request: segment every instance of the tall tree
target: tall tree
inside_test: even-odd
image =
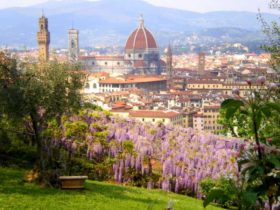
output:
[[[81,101],[80,90],[82,86],[81,74],[79,74],[78,68],[67,63],[50,62],[46,63],[17,63],[16,60],[8,57],[3,53],[0,54],[0,99],[1,115],[7,115],[11,118],[15,118],[19,120],[24,121],[29,125],[32,141],[37,146],[38,162],[37,166],[43,176],[44,172],[44,165],[42,141],[41,135],[48,121],[54,118],[59,124],[63,114],[70,114],[80,107]]]

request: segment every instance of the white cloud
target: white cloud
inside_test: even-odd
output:
[[[216,11],[223,10],[248,11],[257,12],[259,8],[264,12],[274,12],[268,9],[268,5],[271,0],[144,0],[158,6],[161,6],[181,9],[200,12]],[[0,8],[3,8],[19,6],[28,6],[37,4],[48,1],[46,0],[0,0]],[[48,0],[51,1],[59,1],[57,0]],[[63,0],[66,1],[68,0]],[[90,0],[93,1],[95,0]]]
[[[248,11],[257,12],[259,8],[263,11],[267,12],[271,12],[272,11],[268,9],[268,7],[270,0],[195,0],[145,0],[153,4],[160,6],[164,6],[174,8],[184,9],[187,10],[200,12],[217,11],[223,10],[244,11]]]
[[[41,3],[47,1],[45,0],[0,0],[0,8],[17,7],[21,7],[33,5]]]

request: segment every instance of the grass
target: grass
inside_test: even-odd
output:
[[[146,210],[150,206],[151,206],[150,210],[164,210],[170,200],[174,205],[173,206],[175,210],[203,210],[202,201],[185,196],[166,192],[159,190],[149,190],[141,188],[129,187],[94,181],[86,181],[86,189],[81,191],[70,191],[48,188],[43,188],[35,184],[26,183],[22,181],[25,171],[21,169],[0,168],[0,209],[14,209],[19,210],[24,209],[37,209],[66,210],[79,209],[102,210]],[[219,207],[210,206],[205,209],[210,210],[220,209]]]

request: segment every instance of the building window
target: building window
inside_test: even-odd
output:
[[[106,65],[109,63],[105,62],[105,66]]]
[[[120,65],[120,62],[117,62],[117,65]]]
[[[96,89],[97,87],[95,82],[93,85],[93,89]]]
[[[95,65],[95,62],[92,62],[92,65]]]
[[[86,83],[85,88],[89,89],[88,88],[90,87],[89,83]]]
[[[128,57],[131,58],[131,54],[128,54]]]
[[[152,119],[153,122],[155,122],[155,119]]]
[[[142,58],[142,54],[139,54],[138,57],[141,58]]]
[[[143,123],[145,120],[143,117],[142,119]]]

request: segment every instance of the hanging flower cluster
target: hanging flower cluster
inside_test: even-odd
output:
[[[165,190],[178,192],[185,189],[191,190],[194,194],[198,192],[198,185],[201,179],[209,177],[214,179],[226,175],[233,175],[237,174],[237,168],[236,159],[239,153],[239,149],[243,148],[245,143],[238,139],[228,138],[219,136],[212,134],[201,133],[190,128],[160,124],[156,125],[150,124],[146,124],[130,119],[124,119],[111,116],[103,112],[96,112],[87,110],[78,116],[72,117],[66,120],[62,128],[63,137],[59,140],[65,145],[65,149],[74,152],[78,150],[80,145],[83,145],[86,156],[90,161],[94,157],[102,154],[110,156],[115,159],[112,169],[114,175],[114,179],[118,182],[125,182],[124,175],[131,168],[143,175],[148,175],[156,171],[161,174],[160,183],[147,182],[147,187],[151,188],[156,184]],[[72,135],[67,134],[67,127],[75,122],[79,122],[77,127],[72,133]],[[104,136],[100,139],[100,130]],[[55,137],[54,143],[58,141]],[[83,138],[78,141],[77,138]],[[87,129],[84,129],[85,124]]]

